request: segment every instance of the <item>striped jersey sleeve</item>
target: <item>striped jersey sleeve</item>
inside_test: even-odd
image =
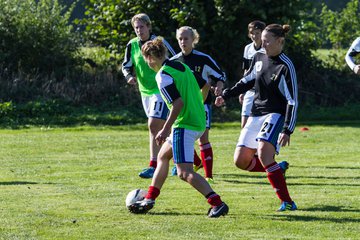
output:
[[[295,68],[291,60],[283,53],[280,56],[280,58],[284,63],[287,68],[281,78],[279,85],[279,91],[283,94],[287,101],[287,105],[286,110],[284,127],[283,132],[289,135],[294,131],[296,123],[297,116],[298,100],[298,90],[296,73]]]
[[[122,72],[126,80],[127,80],[132,77],[133,65],[131,58],[131,43],[129,42],[126,47],[125,53],[124,60],[122,64]]]
[[[354,40],[351,46],[347,52],[345,58],[346,63],[347,63],[351,70],[354,70],[354,68],[356,65],[354,57],[360,53],[360,37],[358,37],[358,38]]]
[[[180,94],[177,88],[176,87],[174,80],[170,74],[169,74],[165,71],[160,71],[156,76],[156,80],[161,93],[165,99],[167,103],[171,104],[177,99],[180,97]]]
[[[210,82],[210,78],[215,81],[223,81],[223,83],[226,79],[226,76],[224,72],[222,71],[220,67],[213,58],[206,54],[196,50],[193,50],[193,54],[197,55],[202,56],[203,61],[203,65],[202,78],[206,80],[208,82]]]

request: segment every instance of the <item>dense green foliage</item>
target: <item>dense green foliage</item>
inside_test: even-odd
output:
[[[28,0],[11,0],[13,1],[0,0],[0,37],[1,41],[0,54],[0,63],[2,68],[12,72],[39,73],[48,72],[50,75],[53,71],[59,74],[66,71],[64,67],[73,65],[74,58],[72,57],[76,54],[79,43],[72,31],[72,26],[67,23],[72,9],[65,12],[65,8],[59,4],[57,0],[42,0],[38,1]]]
[[[119,69],[127,42],[135,35],[130,23],[131,16],[143,11],[149,14],[153,22],[153,30],[155,34],[162,35],[170,42],[175,49],[179,50],[175,37],[175,29],[182,25],[190,25],[199,31],[201,38],[198,49],[211,55],[226,71],[228,78],[227,86],[232,86],[241,76],[241,71],[243,47],[249,42],[247,35],[247,24],[254,19],[259,19],[269,23],[291,24],[292,29],[285,46],[285,51],[293,61],[297,70],[299,87],[300,108],[315,106],[325,107],[357,105],[359,100],[355,94],[360,91],[360,83],[347,67],[343,59],[342,51],[322,57],[318,57],[316,49],[331,41],[338,46],[337,41],[349,45],[357,29],[358,3],[354,1],[349,2],[346,8],[339,13],[333,12],[324,7],[320,15],[314,10],[311,1],[303,0],[256,1],[188,0],[155,1],[151,0],[84,0],[86,11],[86,18],[69,23],[70,16],[78,1],[48,0],[18,0],[10,1],[0,0],[0,67],[0,99],[6,103],[11,101],[17,112],[14,116],[24,116],[18,113],[23,105],[31,109],[33,103],[47,104],[54,101],[65,105],[69,104],[75,107],[89,106],[101,109],[107,105],[106,112],[111,106],[115,112],[119,108],[138,113],[141,105],[137,88],[126,84]],[[240,107],[235,99],[228,102],[227,108],[234,112]],[[351,34],[337,34],[345,32],[355,31]],[[142,119],[144,114],[140,113],[137,119]],[[226,114],[220,110],[214,114]],[[73,29],[84,29],[78,33]],[[32,116],[41,120],[40,115]],[[68,3],[67,8],[61,3]],[[14,120],[13,122],[28,122]]]
[[[148,132],[145,125],[141,128],[110,127],[52,128],[36,128],[17,130],[0,130],[2,145],[0,149],[0,164],[1,168],[0,181],[1,196],[0,219],[0,239],[56,239],[77,240],[86,239],[107,240],[111,239],[128,240],[150,239],[167,240],[193,239],[200,240],[237,239],[299,239],[303,240],[358,239],[360,218],[359,213],[360,191],[359,187],[360,171],[358,139],[360,129],[359,124],[332,126],[316,125],[306,126],[311,130],[304,132],[296,131],[292,136],[291,146],[281,149],[278,160],[287,160],[291,164],[286,176],[289,190],[298,206],[299,211],[279,213],[274,211],[279,207],[279,202],[264,173],[251,173],[237,169],[232,160],[240,125],[222,124],[212,129],[211,138],[214,151],[214,189],[230,207],[229,215],[218,219],[207,219],[206,214],[209,207],[205,198],[191,187],[176,177],[168,177],[155,206],[147,215],[134,215],[129,213],[125,207],[125,197],[128,192],[137,188],[146,189],[150,183],[150,179],[141,179],[136,175],[147,164],[148,154]]]
[[[300,20],[306,17],[311,6],[308,1],[302,0],[289,1],[283,0],[271,2],[271,11],[268,11],[269,0],[255,1],[244,0],[240,1],[230,0],[225,1],[217,0],[196,1],[190,0],[155,1],[133,0],[129,1],[111,0],[87,0],[87,18],[81,22],[86,25],[85,35],[95,44],[100,44],[118,53],[121,60],[126,45],[130,38],[135,36],[130,23],[131,16],[141,12],[146,12],[152,19],[154,33],[165,37],[172,44],[173,48],[178,49],[175,37],[175,29],[183,25],[190,25],[199,31],[201,38],[198,48],[214,57],[223,66],[231,80],[238,79],[240,72],[243,48],[249,41],[247,37],[247,24],[255,19],[260,19],[268,23],[290,24],[294,30],[294,35],[297,40],[297,48],[308,49],[311,43],[300,35],[309,28]]]
[[[360,5],[358,0],[352,0],[347,3],[346,7],[340,11],[336,11],[330,10],[324,3],[320,17],[324,32],[325,38],[329,40],[334,48],[348,48],[353,40],[358,36],[360,36]]]

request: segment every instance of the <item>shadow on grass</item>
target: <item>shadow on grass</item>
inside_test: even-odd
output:
[[[170,212],[150,212],[146,214],[149,215],[153,215],[170,216],[206,216],[205,214],[201,213],[182,212],[174,212],[168,211]]]
[[[11,181],[9,182],[0,182],[0,185],[34,185],[39,183],[36,182],[20,181]]]
[[[355,177],[354,175],[354,177],[350,176],[346,177],[342,177],[326,176],[287,176],[287,179],[321,179],[338,180],[345,179],[349,180],[353,180],[360,179],[360,175],[359,177]]]
[[[265,173],[254,173],[254,175],[248,174],[214,174],[215,178],[218,182],[224,182],[238,184],[245,184],[264,185],[268,185],[267,177]],[[343,180],[341,179],[353,180],[360,179],[360,177],[343,177],[321,176],[291,176],[287,175],[287,180],[300,179],[319,179],[322,181],[313,183],[309,182],[301,183],[303,182],[288,182],[287,185],[298,186],[337,186],[356,187],[360,186],[360,184],[350,183],[346,183],[336,182],[338,183],[330,182],[326,183],[326,180]],[[261,179],[267,181],[257,181]]]
[[[297,221],[303,221],[308,222],[319,221],[323,222],[324,221],[328,221],[337,223],[352,222],[356,222],[354,223],[360,222],[360,218],[341,217],[341,218],[322,217],[312,216],[306,216],[290,215],[283,214],[279,215],[272,215],[271,217],[274,219],[280,220]],[[304,212],[305,211],[310,213],[311,212],[315,214],[317,213],[315,212],[342,212],[359,213],[360,209],[352,209],[347,207],[335,206],[323,205],[325,206],[318,206],[307,208],[302,208],[298,211]]]
[[[333,206],[326,205],[322,206],[317,206],[306,208],[302,208],[301,211],[308,211],[315,212],[313,211],[328,212],[349,212],[360,213],[360,209],[355,209],[347,207],[337,206]]]
[[[298,168],[315,169],[333,169],[344,170],[342,169],[350,170],[348,169],[355,170],[360,170],[360,167],[356,167],[342,166],[309,166],[311,165],[307,166],[303,166],[291,165],[291,168]]]

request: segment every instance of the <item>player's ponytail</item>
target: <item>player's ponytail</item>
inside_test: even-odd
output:
[[[143,56],[148,57],[146,56],[151,56],[160,59],[166,56],[167,52],[167,48],[165,46],[163,42],[163,38],[161,37],[156,37],[156,38],[150,41],[148,41],[143,45],[141,49]]]
[[[271,32],[275,37],[281,37],[285,38],[287,34],[291,29],[290,25],[271,24],[270,24],[265,29],[265,31]]]

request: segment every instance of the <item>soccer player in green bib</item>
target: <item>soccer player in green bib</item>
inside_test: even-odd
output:
[[[156,145],[155,138],[158,132],[162,127],[165,122],[168,113],[168,109],[165,104],[160,95],[160,93],[155,80],[156,73],[147,65],[143,58],[141,51],[141,46],[148,41],[154,39],[156,36],[152,32],[152,25],[149,16],[143,13],[135,15],[131,20],[131,23],[137,36],[129,41],[126,47],[125,55],[122,67],[123,74],[128,84],[133,85],[138,85],[142,100],[143,107],[148,118],[148,122],[150,146],[150,157],[149,166],[139,173],[139,176],[143,178],[152,178],[156,167],[157,167],[157,156],[161,146]],[[165,40],[164,43],[171,55],[175,54],[174,50],[171,47]]]
[[[228,213],[229,208],[214,191],[206,180],[200,175],[193,171],[194,147],[195,141],[201,137],[204,132],[206,127],[205,112],[203,101],[204,96],[202,92],[207,92],[206,86],[206,82],[201,83],[197,81],[189,67],[181,62],[175,61],[171,61],[167,59],[167,51],[162,38],[157,38],[144,44],[142,48],[142,53],[147,64],[156,72],[156,81],[162,97],[170,110],[169,115],[163,127],[158,133],[155,139],[157,143],[161,148],[158,157],[158,165],[156,169],[146,196],[144,200],[137,202],[130,207],[130,211],[134,213],[145,213],[152,209],[155,203],[155,199],[159,196],[160,190],[166,179],[169,169],[169,160],[173,158],[178,170],[178,176],[191,185],[203,195],[211,206],[208,212],[208,217],[214,218],[219,217]]]

